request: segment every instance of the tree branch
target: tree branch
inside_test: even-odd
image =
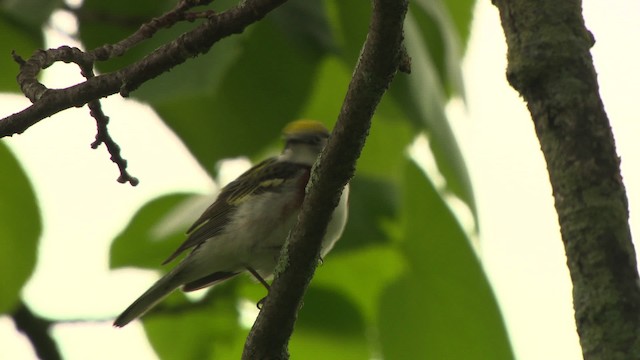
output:
[[[242,358],[247,360],[288,359],[288,344],[302,299],[318,263],[321,243],[333,210],[337,205],[343,188],[354,174],[355,165],[364,144],[375,108],[400,67],[406,68],[410,62],[403,49],[403,23],[408,4],[406,0],[374,0],[372,18],[367,39],[357,65],[336,124],[328,144],[315,166],[297,225],[293,228],[280,260],[279,269],[268,296],[246,342]]]
[[[62,358],[56,343],[50,335],[49,330],[52,323],[49,321],[39,317],[32,313],[30,309],[26,305],[21,303],[11,316],[17,329],[27,337],[31,343],[39,359],[48,360],[58,360]]]
[[[508,46],[508,80],[527,102],[547,164],[572,281],[576,323],[585,359],[640,359],[640,290],[635,253],[628,222],[628,205],[610,125],[598,92],[597,78],[589,50],[595,41],[584,25],[580,0],[555,1],[551,0],[494,0],[494,4],[498,7]]]
[[[37,51],[32,57],[21,63],[19,82],[22,90],[33,103],[28,108],[0,120],[0,138],[21,133],[39,121],[68,108],[82,106],[90,101],[118,93],[125,97],[145,82],[165,72],[191,58],[205,53],[220,39],[241,32],[249,25],[259,20],[287,0],[247,0],[232,8],[219,14],[212,14],[202,24],[171,42],[157,49],[142,59],[117,71],[89,78],[83,82],[64,89],[48,89],[37,81],[36,77],[39,71],[58,61],[72,62],[101,60],[118,54],[120,50],[114,50],[113,46],[102,47],[90,53],[85,53],[78,49],[66,47],[44,51]],[[134,46],[139,40],[137,36],[135,41],[131,41],[127,46]],[[196,1],[185,1],[189,3],[204,3]]]
[[[95,150],[100,144],[104,144],[111,155],[111,160],[119,167],[120,175],[117,180],[118,182],[123,183],[129,182],[132,186],[136,186],[140,182],[137,178],[130,175],[127,170],[127,161],[122,157],[120,147],[113,139],[108,131],[108,127],[109,117],[104,114],[99,100],[93,100],[88,103],[91,116],[95,118],[97,127],[97,132],[95,140],[90,146]]]
[[[139,183],[138,179],[130,175],[127,170],[127,162],[122,156],[118,145],[109,134],[107,126],[109,119],[102,111],[99,99],[119,92],[125,97],[142,84],[192,57],[206,53],[214,43],[229,35],[242,32],[246,26],[260,19],[287,0],[255,0],[242,2],[237,6],[220,14],[216,14],[211,10],[196,12],[187,12],[194,7],[209,4],[212,0],[180,0],[172,10],[144,24],[132,35],[114,44],[107,44],[88,52],[66,46],[54,49],[36,51],[29,59],[25,60],[13,52],[14,60],[20,64],[20,71],[17,77],[21,90],[33,104],[24,110],[0,120],[0,138],[21,133],[44,118],[73,106],[80,107],[89,103],[90,115],[96,119],[97,129],[96,139],[91,146],[95,149],[101,144],[105,144],[113,162],[118,166],[120,173],[118,181],[122,183],[129,182],[133,187]],[[141,60],[117,71],[96,77],[93,71],[94,63],[120,56],[138,44],[152,37],[162,28],[169,28],[181,21],[193,21],[197,19],[207,19],[202,25],[158,49]],[[77,64],[87,81],[64,89],[49,89],[37,80],[39,72],[59,61]]]

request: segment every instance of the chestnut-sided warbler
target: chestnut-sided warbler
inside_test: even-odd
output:
[[[265,279],[272,277],[282,248],[291,229],[296,222],[304,197],[312,166],[327,142],[330,133],[321,123],[309,120],[300,120],[291,123],[283,129],[285,148],[280,155],[263,161],[254,166],[223,188],[216,199],[187,231],[188,237],[162,264],[170,262],[187,249],[193,249],[178,265],[161,278],[127,308],[114,322],[114,326],[121,327],[142,315],[174,290],[181,287],[183,291],[187,292],[208,287],[247,271],[268,288]],[[333,214],[322,242],[321,258],[327,254],[341,235],[346,223],[348,191],[348,185],[344,188],[339,204]]]

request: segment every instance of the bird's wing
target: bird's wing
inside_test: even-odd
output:
[[[234,212],[240,204],[247,200],[252,196],[271,191],[276,191],[284,182],[295,177],[298,172],[310,170],[310,166],[289,162],[278,161],[274,158],[270,158],[252,167],[235,180],[223,188],[214,203],[210,206],[204,212],[187,231],[188,237],[163,263],[163,265],[175,259],[179,254],[188,249],[199,245],[211,238],[221,233],[229,222]]]

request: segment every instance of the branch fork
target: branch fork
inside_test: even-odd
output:
[[[20,134],[41,120],[71,107],[81,107],[89,103],[90,113],[96,120],[97,130],[96,140],[91,146],[95,148],[104,142],[111,156],[111,160],[117,165],[120,171],[119,182],[127,182],[134,186],[139,182],[126,171],[127,163],[120,153],[120,148],[108,133],[108,119],[101,110],[100,99],[118,93],[125,98],[145,82],[154,78],[191,58],[205,53],[218,41],[225,37],[241,32],[249,25],[259,20],[287,0],[248,0],[222,13],[217,13],[212,10],[189,11],[197,6],[208,5],[212,0],[181,0],[171,11],[142,25],[134,34],[114,44],[108,44],[87,52],[74,47],[64,46],[55,49],[39,50],[26,60],[14,53],[13,58],[21,66],[17,79],[21,90],[33,104],[21,111],[0,119],[0,138]],[[108,60],[122,55],[140,43],[152,37],[162,29],[171,27],[179,22],[186,21],[192,22],[204,18],[202,23],[192,30],[159,48],[142,59],[117,71],[101,75],[95,75],[93,69],[95,62]],[[61,89],[50,89],[38,81],[37,77],[40,71],[59,61],[78,65],[86,81]]]

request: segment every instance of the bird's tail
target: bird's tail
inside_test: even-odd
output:
[[[176,289],[180,286],[179,282],[175,281],[172,271],[160,279],[136,300],[115,320],[113,326],[118,327],[122,327],[126,325],[130,322],[141,316]]]

